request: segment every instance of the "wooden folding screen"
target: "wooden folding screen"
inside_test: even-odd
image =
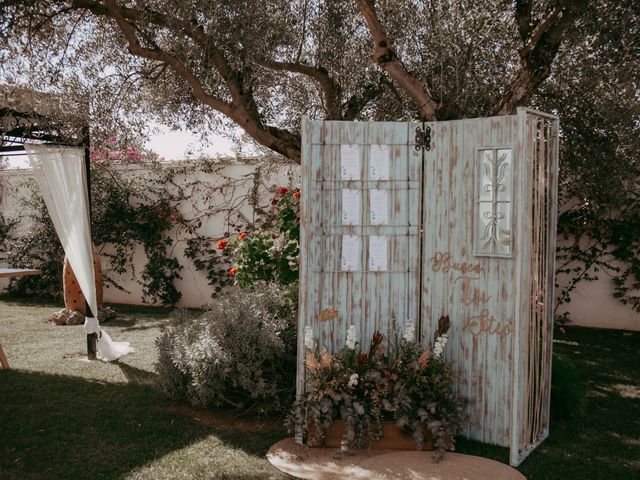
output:
[[[309,325],[317,341],[332,351],[343,347],[349,325],[356,325],[358,339],[366,344],[377,329],[389,336],[401,332],[410,321],[416,325],[417,338],[430,343],[440,315],[450,315],[452,325],[445,358],[454,362],[459,378],[457,389],[466,402],[470,419],[465,432],[469,438],[511,447],[511,464],[517,464],[547,435],[550,379],[558,136],[558,118],[521,108],[518,115],[431,123],[401,122],[305,122],[303,126],[303,174],[298,381],[298,394],[304,390],[304,330]]]

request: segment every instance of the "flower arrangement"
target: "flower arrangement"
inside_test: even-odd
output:
[[[354,325],[349,328],[345,345],[338,353],[330,354],[325,347],[317,352],[310,327],[305,329],[305,358],[307,385],[305,396],[297,401],[287,421],[291,430],[295,425],[302,426],[308,437],[315,435],[321,443],[333,421],[345,420],[345,433],[340,447],[344,451],[353,448],[365,448],[383,437],[383,421],[393,420],[400,430],[413,436],[417,450],[423,450],[426,432],[432,436],[436,461],[441,459],[446,449],[454,447],[454,437],[459,431],[463,420],[462,403],[451,391],[454,375],[450,365],[442,357],[448,339],[447,334],[450,324],[448,317],[441,317],[434,343],[425,348],[415,341],[415,323],[409,322],[401,338],[388,352],[383,345],[383,335],[379,332],[374,333],[366,352],[359,349]]]

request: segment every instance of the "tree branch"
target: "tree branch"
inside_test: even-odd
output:
[[[183,33],[209,52],[209,58],[218,72],[222,77],[234,101],[241,102],[244,97],[235,73],[220,50],[215,45],[201,27],[188,22],[184,22],[173,16],[169,16],[153,10],[140,11],[135,9],[117,6],[115,2],[107,1],[106,5],[92,0],[73,0],[73,5],[77,8],[86,9],[97,15],[115,18],[113,12],[114,7],[123,20],[140,22],[145,21],[158,26],[170,28]]]
[[[125,18],[114,0],[106,0],[106,7],[111,16],[115,21],[128,44],[128,49],[131,54],[151,60],[159,61],[165,63],[170,66],[183,78],[187,81],[191,88],[194,96],[207,105],[229,116],[233,115],[232,105],[221,100],[206,93],[198,78],[176,57],[166,52],[156,48],[146,48],[141,45],[137,37],[134,26]]]
[[[382,77],[378,83],[370,83],[363,86],[358,93],[353,95],[346,101],[342,107],[342,119],[350,121],[355,120],[368,104],[384,92],[386,88],[390,85],[389,82]]]
[[[118,6],[115,0],[106,0],[104,4],[88,0],[74,0],[74,4],[79,8],[85,8],[97,15],[107,16],[115,20],[118,27],[128,44],[128,50],[133,55],[150,60],[161,62],[169,66],[188,83],[194,96],[204,104],[227,116],[240,126],[257,142],[299,163],[301,146],[300,137],[285,130],[263,125],[254,104],[251,93],[243,90],[241,82],[242,76],[233,70],[220,50],[212,45],[204,31],[199,27],[167,16],[157,12],[143,12]],[[131,22],[137,19],[150,21],[156,25],[178,29],[198,43],[204,42],[209,51],[213,66],[222,77],[233,100],[229,103],[207,93],[199,79],[185,64],[182,60],[154,45],[153,48],[143,47],[138,38],[135,25]]]
[[[558,4],[542,19],[531,33],[524,46],[519,51],[521,58],[526,58],[540,42],[542,36],[550,30],[550,29],[563,13],[563,8]]]
[[[326,120],[335,120],[340,119],[340,112],[341,87],[333,78],[325,68],[321,67],[317,67],[295,62],[284,62],[266,59],[259,59],[257,63],[273,70],[282,71],[286,71],[305,75],[316,81],[321,87],[326,105]]]
[[[159,26],[170,27],[180,31],[201,45],[206,45],[208,41],[207,35],[201,28],[194,24],[180,21],[178,18],[165,15],[159,12],[147,9],[143,11],[125,7],[117,7],[121,15],[126,19],[130,21],[145,21]],[[99,16],[111,16],[110,10],[106,5],[92,0],[72,0],[72,6],[76,9],[86,9]]]
[[[516,0],[515,9],[515,14],[516,20],[522,43],[526,42],[530,35],[533,28],[532,23],[532,0]]]
[[[520,64],[511,81],[498,101],[489,112],[492,115],[503,115],[513,113],[518,106],[526,105],[539,85],[551,74],[551,67],[561,44],[564,32],[570,27],[586,6],[588,0],[558,0],[554,7],[550,9],[535,27],[530,23],[531,8],[530,2],[522,1],[516,2],[515,14],[521,36],[528,32],[528,37],[523,40],[523,46],[520,50]]]
[[[354,0],[366,22],[374,42],[374,46],[372,56],[373,60],[395,80],[399,86],[415,103],[421,116],[427,120],[436,120],[436,111],[438,107],[425,85],[406,69],[391,45],[392,41],[387,35],[379,20],[375,9],[374,0]]]

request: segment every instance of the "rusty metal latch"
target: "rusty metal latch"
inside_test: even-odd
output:
[[[416,128],[415,143],[415,149],[418,151],[423,149],[430,150],[431,146],[431,129],[428,125],[423,128],[419,127]]]

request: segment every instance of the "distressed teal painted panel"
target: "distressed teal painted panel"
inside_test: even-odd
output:
[[[519,213],[519,227],[525,248],[517,262],[517,277],[520,281],[516,288],[517,311],[514,344],[514,379],[512,403],[511,445],[511,463],[517,465],[538,445],[548,436],[551,368],[553,312],[553,291],[555,264],[555,241],[557,206],[558,146],[558,117],[526,109],[518,109],[520,150],[523,161],[520,185],[523,193],[520,198]]]
[[[467,401],[467,412],[473,421],[468,424],[466,434],[471,438],[502,445],[509,445],[509,406],[512,394],[511,383],[512,361],[511,352],[515,313],[513,285],[514,268],[512,259],[481,256],[474,255],[475,199],[477,185],[475,174],[479,148],[515,147],[517,135],[516,117],[495,117],[484,119],[472,119],[432,124],[433,134],[432,148],[426,155],[424,183],[424,221],[425,229],[424,248],[422,337],[427,341],[432,341],[439,317],[449,314],[452,324],[446,357],[455,363],[459,377],[458,391]]]
[[[421,154],[415,150],[413,134],[408,123],[308,122],[305,131],[313,129],[321,134],[306,147],[308,166],[304,165],[304,173],[310,172],[312,178],[304,180],[306,201],[302,201],[309,222],[304,225],[303,255],[308,267],[301,295],[306,296],[300,312],[305,325],[311,325],[317,342],[333,351],[343,347],[349,325],[356,325],[358,341],[367,344],[375,331],[379,330],[388,336],[403,328],[408,318],[416,320],[418,316],[419,288],[419,258]],[[360,180],[341,180],[340,145],[356,145],[360,150]],[[386,145],[389,149],[389,178],[385,180],[370,180],[369,173],[371,145]],[[361,240],[359,267],[356,271],[345,272],[341,270],[342,239],[344,235],[358,236]],[[387,239],[387,271],[370,271],[368,267],[370,236],[381,236]],[[342,189],[349,189],[360,192],[360,223],[353,225],[342,224]],[[381,225],[370,223],[370,190],[385,190],[388,196],[388,223]],[[337,317],[320,321],[326,311],[337,310]]]

